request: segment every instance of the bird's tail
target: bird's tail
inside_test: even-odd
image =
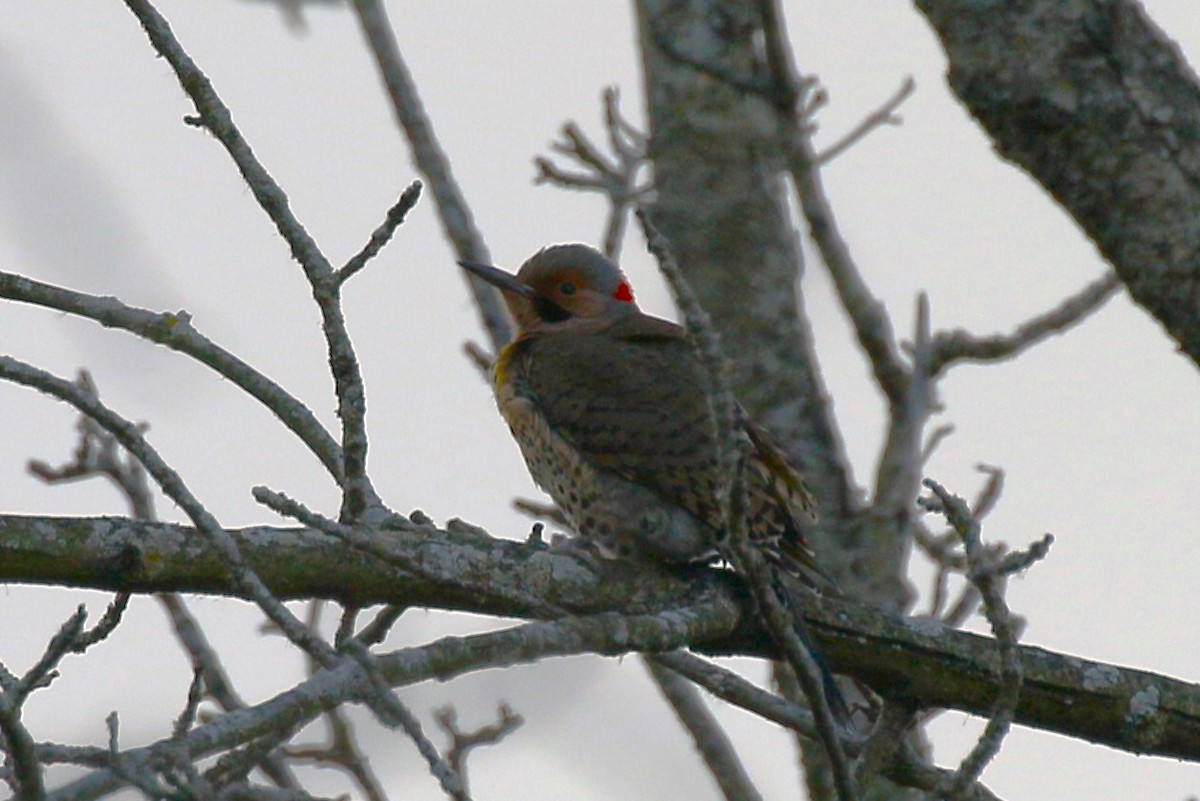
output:
[[[802,616],[801,607],[797,597],[800,592],[812,592],[806,589],[790,589],[777,573],[776,592],[785,608],[789,611],[793,622],[793,630],[818,669],[824,697],[833,715],[838,722],[847,725],[851,723],[851,714],[849,706],[827,662],[811,636]]]

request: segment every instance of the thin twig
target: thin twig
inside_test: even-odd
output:
[[[461,731],[457,724],[457,712],[453,706],[447,705],[434,711],[434,719],[450,739],[450,747],[447,752],[447,761],[453,770],[460,776],[464,786],[468,788],[467,759],[471,752],[477,748],[500,743],[524,723],[523,717],[517,713],[506,703],[501,703],[497,709],[497,721],[468,732]]]
[[[760,688],[736,673],[685,651],[668,652],[649,657],[699,685],[715,696],[731,704],[792,730],[805,737],[815,739],[817,735],[811,711]],[[847,743],[847,751],[853,751],[853,743]]]
[[[674,610],[658,614],[627,615],[612,613],[568,617],[550,622],[527,623],[501,630],[463,637],[451,636],[420,646],[401,649],[377,657],[378,669],[387,683],[399,687],[433,679],[445,681],[470,672],[537,662],[548,658],[586,653],[615,656],[636,652],[669,651],[728,632],[736,622],[737,612],[730,606],[693,606],[682,614]],[[314,719],[323,709],[351,701],[361,701],[371,690],[362,666],[352,659],[348,659],[250,708],[229,713],[217,721],[195,727],[187,736],[188,751],[198,759],[244,744],[261,735],[263,716],[268,716],[278,726],[299,727]],[[116,769],[102,769],[65,784],[49,794],[50,801],[79,801],[96,798],[119,788],[124,780]],[[112,756],[127,765],[151,764],[171,747],[163,740],[119,754],[114,746]]]
[[[758,0],[771,75],[770,79],[780,138],[789,171],[810,233],[833,280],[841,302],[852,322],[859,342],[869,359],[877,382],[892,406],[903,404],[908,381],[907,371],[902,362],[886,309],[870,290],[853,258],[825,193],[805,116],[797,109],[812,83],[798,77],[778,0]]]
[[[647,137],[624,118],[619,109],[619,93],[612,87],[604,89],[603,98],[605,127],[612,158],[607,157],[574,121],[569,121],[562,128],[562,140],[550,143],[550,149],[583,165],[584,172],[569,172],[560,168],[548,158],[538,157],[533,160],[538,170],[535,183],[549,183],[562,187],[603,193],[609,201],[609,209],[603,242],[603,251],[611,259],[617,259],[629,208],[650,190],[650,185],[638,185],[638,174],[647,162]]]
[[[444,792],[456,801],[471,801],[464,780],[438,751],[425,734],[419,720],[400,700],[388,684],[380,669],[375,657],[366,646],[355,639],[346,643],[345,651],[363,668],[373,692],[365,700],[375,714],[378,720],[390,728],[400,728],[414,742],[418,751],[425,759],[433,776],[437,779]]]
[[[378,0],[355,0],[353,5],[361,29],[376,63],[392,104],[394,112],[410,143],[414,161],[432,192],[443,228],[459,259],[490,263],[491,258],[466,201],[453,176],[449,160],[438,142],[421,102],[413,79],[402,57],[383,4]],[[494,353],[498,351],[513,337],[513,329],[499,291],[483,280],[466,274]]]
[[[386,564],[417,575],[423,574],[423,567],[418,559],[398,548],[392,547],[393,543],[385,537],[373,536],[350,525],[339,523],[312,511],[303,504],[281,493],[259,486],[251,490],[255,500],[282,515],[295,519],[303,524],[346,542],[352,547],[377,558]],[[531,614],[546,617],[555,617],[563,615],[565,611],[545,602],[534,594],[515,589],[502,590],[506,597],[519,603]],[[498,592],[490,582],[486,587],[480,586],[479,592]]]
[[[391,238],[396,230],[403,222],[408,213],[416,204],[421,194],[422,186],[421,181],[414,181],[404,191],[398,200],[387,212],[384,223],[372,233],[368,241],[360,251],[338,270],[335,283],[339,286],[364,267],[369,260],[379,253]]]
[[[1120,279],[1111,272],[1093,282],[1049,311],[1035,317],[1020,325],[1011,334],[978,337],[961,330],[939,333],[934,337],[932,368],[936,376],[953,363],[961,361],[992,362],[1013,358],[1027,348],[1054,334],[1063,333],[1103,306],[1122,286]]]
[[[15,274],[0,272],[0,297],[42,306],[93,320],[104,326],[121,329],[189,356],[226,378],[265,406],[314,453],[334,478],[341,481],[341,448],[306,406],[269,378],[210,340],[193,327],[190,315],[186,311],[158,313],[125,304],[115,298],[91,295],[43,283]]]
[[[189,490],[181,476],[165,462],[155,449],[148,443],[139,427],[115,413],[95,397],[81,390],[73,383],[8,356],[0,356],[0,378],[37,389],[68,403],[97,422],[143,465],[168,497],[183,509],[197,529],[204,534],[223,560],[239,590],[254,600],[267,616],[286,633],[289,639],[326,665],[337,662],[337,655],[330,646],[312,635],[303,625],[267,588],[244,560],[235,540]]]
[[[157,520],[153,495],[148,484],[146,471],[137,460],[121,448],[115,437],[85,415],[81,415],[76,426],[80,436],[72,461],[54,468],[41,461],[30,461],[29,469],[48,483],[84,479],[101,476],[111,479],[125,497],[135,519],[149,521]],[[234,689],[217,655],[182,599],[175,593],[161,593],[156,596],[169,616],[178,639],[191,658],[193,670],[203,674],[205,692],[227,711],[245,705]],[[78,653],[107,637],[118,625],[131,597],[127,591],[117,594],[98,623],[91,629],[80,632],[72,649]],[[261,762],[262,769],[279,787],[296,790],[299,786],[283,761],[275,754],[267,753]],[[88,370],[80,370],[75,383],[80,389],[94,397],[99,397],[96,386]]]
[[[831,161],[856,144],[877,128],[887,125],[895,126],[902,123],[902,118],[895,114],[896,109],[914,93],[916,86],[913,76],[907,76],[898,90],[878,108],[869,114],[852,129],[832,145],[814,156],[814,164],[822,166]]]
[[[939,791],[950,799],[962,799],[998,751],[1013,719],[1023,683],[1023,668],[1017,644],[1018,633],[1002,592],[998,574],[988,560],[980,536],[980,524],[965,502],[931,479],[925,479],[924,484],[935,497],[921,499],[921,504],[926,510],[943,514],[961,538],[969,567],[968,578],[975,585],[983,599],[985,613],[997,639],[1000,662],[999,690],[985,731],[954,773],[942,781]],[[1043,540],[1042,547],[1030,548],[1027,564],[1033,560],[1032,554],[1044,554],[1050,542]]]
[[[206,129],[223,145],[262,208],[274,223],[307,278],[320,311],[337,401],[337,412],[342,424],[343,514],[354,517],[382,505],[366,474],[367,440],[365,426],[365,393],[358,361],[346,327],[339,294],[337,273],[311,237],[292,213],[286,195],[258,160],[234,123],[230,111],[220,99],[209,80],[183,49],[166,21],[147,0],[126,0],[126,4],[138,18],[155,50],[170,63],[182,87],[192,100],[199,115],[189,121]]]

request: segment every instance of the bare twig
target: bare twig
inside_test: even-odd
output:
[[[137,461],[121,451],[115,439],[85,415],[81,415],[76,425],[79,438],[72,460],[57,467],[51,467],[48,463],[38,460],[29,460],[28,471],[50,485],[102,476],[111,480],[129,503],[132,515],[136,518],[149,520],[155,518],[154,501],[144,470]],[[98,397],[98,392],[94,381],[87,369],[81,369],[77,375],[76,384],[82,391]]]
[[[955,427],[951,424],[944,424],[938,426],[932,430],[926,438],[925,443],[922,447],[919,457],[920,464],[923,466],[927,464],[933,454],[944,440],[954,433]]]
[[[313,296],[321,313],[331,372],[334,379],[338,416],[342,423],[343,515],[353,518],[382,505],[366,474],[367,440],[365,425],[365,393],[358,361],[346,327],[341,305],[337,273],[311,237],[291,212],[286,194],[256,158],[234,123],[229,110],[220,99],[208,79],[188,55],[174,36],[168,23],[147,0],[126,0],[126,4],[138,18],[156,51],[169,62],[200,115],[190,122],[210,131],[225,148],[258,202],[289,246],[313,290]]]
[[[391,686],[403,686],[435,678],[444,681],[472,671],[530,663],[552,657],[584,653],[616,655],[645,651],[669,651],[728,630],[737,622],[734,609],[693,608],[683,615],[674,611],[650,615],[605,614],[567,617],[557,621],[528,623],[493,632],[462,637],[449,637],[418,647],[402,649],[376,657],[379,673]],[[269,714],[274,725],[297,727],[315,718],[322,709],[359,699],[373,692],[363,667],[349,658],[270,699],[192,729],[187,736],[188,751],[197,759],[249,742],[261,735],[263,714]],[[121,786],[124,780],[113,769],[97,770],[48,794],[50,801],[78,801],[94,799]],[[171,744],[163,741],[119,753],[121,763],[132,766],[150,764],[169,750]]]
[[[920,523],[913,526],[914,542],[936,566],[937,570],[934,581],[934,589],[928,614],[951,626],[961,626],[976,609],[981,598],[977,587],[969,581],[965,582],[958,598],[946,610],[948,581],[951,574],[966,574],[969,569],[968,559],[961,549],[961,536],[952,526],[939,535],[933,535]],[[975,519],[982,520],[997,504],[1003,489],[1004,473],[1000,468],[979,463],[976,468],[987,476],[987,480],[970,508]],[[987,545],[985,550],[988,563],[997,566],[1008,550],[1003,543]],[[998,571],[998,576],[1003,580],[1004,573]]]
[[[55,468],[39,461],[30,461],[30,471],[49,483],[86,479],[101,476],[113,481],[129,503],[134,519],[151,521],[157,518],[145,470],[139,462],[121,448],[115,437],[84,414],[80,416],[77,427],[81,437],[71,461]],[[193,670],[203,674],[205,691],[226,711],[244,707],[244,703],[235,690],[220,660],[182,599],[176,593],[161,593],[156,596],[169,616],[178,639],[191,658]],[[79,652],[108,636],[116,627],[131,597],[128,592],[117,593],[99,622],[90,631],[81,631],[72,650]],[[298,789],[298,785],[285,764],[277,755],[267,753],[260,766],[280,788]],[[75,381],[80,390],[98,398],[98,391],[88,371],[82,369]]]
[[[848,244],[840,232],[831,206],[825,193],[805,116],[798,108],[813,82],[798,77],[778,0],[758,0],[770,75],[770,93],[776,112],[780,140],[803,214],[812,237],[832,278],[842,304],[852,322],[859,342],[869,359],[877,382],[892,406],[903,404],[908,381],[907,371],[900,357],[888,315],[883,305],[871,292],[851,255]]]
[[[283,752],[289,760],[307,762],[321,766],[332,766],[344,772],[352,778],[369,801],[386,801],[386,792],[359,745],[354,729],[347,718],[342,705],[325,708],[323,717],[328,729],[329,739],[327,744],[321,745],[283,747]],[[335,642],[340,650],[344,650],[355,616],[348,607],[342,617]],[[314,599],[309,605],[306,623],[316,634],[319,630],[320,616],[325,604],[321,599]],[[321,667],[310,658],[308,662],[308,674],[311,678]]]
[[[961,537],[969,568],[968,577],[981,594],[986,615],[997,639],[1000,659],[1000,684],[995,703],[984,732],[954,774],[943,779],[938,790],[950,799],[961,799],[996,754],[1013,720],[1023,681],[1023,669],[1017,645],[1018,632],[1003,596],[998,574],[993,564],[989,564],[980,536],[980,524],[965,502],[931,479],[922,482],[933,494],[933,498],[921,498],[921,504],[926,510],[943,514]],[[1013,564],[1027,565],[1046,552],[1050,541],[1044,539],[1041,544],[1030,549],[1026,557],[1015,560]]]
[[[610,86],[603,93],[605,127],[612,159],[608,158],[574,121],[568,122],[562,128],[562,141],[551,142],[550,149],[582,165],[584,172],[567,172],[546,157],[538,157],[534,159],[538,172],[535,181],[551,183],[561,187],[601,192],[609,199],[609,209],[602,249],[609,258],[615,259],[619,252],[629,208],[650,190],[650,185],[638,185],[638,174],[646,163],[647,137],[624,118],[619,109],[619,92]]]
[[[877,128],[887,125],[895,126],[902,123],[902,118],[895,113],[897,108],[912,95],[916,87],[915,81],[911,76],[907,76],[898,90],[877,109],[870,113],[852,129],[832,145],[814,156],[814,164],[821,166],[833,160]]]
[[[680,675],[651,657],[643,661],[664,697],[670,704],[679,720],[690,734],[696,747],[727,801],[759,801],[762,797],[747,773],[731,741],[691,684]]]
[[[402,730],[412,741],[446,794],[457,801],[471,801],[465,782],[458,773],[445,759],[425,734],[419,721],[389,686],[376,657],[365,645],[355,639],[346,643],[345,651],[362,667],[372,692],[364,699],[379,721],[390,728]]]
[[[336,662],[337,657],[329,645],[312,636],[299,620],[274,596],[245,562],[234,539],[193,495],[177,472],[169,466],[147,441],[139,427],[118,415],[93,396],[81,390],[72,383],[8,356],[0,356],[0,378],[34,388],[67,402],[94,420],[109,433],[144,466],[166,495],[184,510],[193,523],[207,538],[220,555],[239,589],[253,599],[268,617],[280,627],[292,641],[328,665]]]
[[[1095,281],[1051,310],[1020,325],[1010,334],[987,337],[976,337],[964,331],[940,332],[934,337],[932,367],[935,375],[940,373],[953,363],[961,361],[993,362],[1012,358],[1031,346],[1052,335],[1064,332],[1098,309],[1117,292],[1122,285],[1118,277],[1110,273]]]
[[[650,658],[704,688],[714,696],[794,731],[802,736],[815,739],[817,735],[811,711],[760,688],[736,673],[685,651],[676,651],[669,653],[657,654]],[[848,743],[848,750],[853,752],[853,743]]]
[[[450,738],[450,747],[447,753],[447,763],[455,770],[462,780],[464,787],[468,786],[466,759],[474,749],[484,746],[494,745],[502,741],[524,723],[523,717],[517,713],[506,703],[501,703],[498,708],[496,722],[468,732],[461,731],[457,724],[457,712],[453,706],[447,705],[434,711],[434,717],[439,726]]]
[[[307,407],[270,379],[207,338],[192,326],[190,315],[185,312],[159,313],[127,305],[111,297],[96,296],[61,288],[9,273],[0,272],[0,297],[38,305],[94,320],[104,326],[122,329],[187,355],[223,376],[264,405],[316,455],[332,476],[341,482],[341,448]]]
[[[384,223],[374,231],[365,246],[341,268],[337,271],[336,284],[341,285],[356,273],[387,244],[396,230],[403,222],[409,211],[416,205],[421,193],[422,185],[420,181],[415,181],[404,190],[396,203],[388,210]]]
[[[421,102],[414,82],[402,57],[383,4],[377,0],[356,0],[353,4],[361,29],[375,60],[398,121],[410,142],[415,163],[429,185],[446,235],[453,244],[458,258],[490,264],[491,259],[465,199],[453,177],[449,161],[437,140]],[[494,353],[513,337],[512,326],[498,290],[485,282],[468,274],[468,280]]]
[[[367,645],[377,644],[383,641],[395,624],[407,609],[407,607],[398,605],[389,605],[379,610],[375,618],[370,621],[355,637]]]
[[[387,537],[373,536],[352,526],[336,522],[310,510],[301,503],[268,488],[259,486],[252,489],[254,499],[282,515],[296,520],[310,527],[346,542],[353,547],[401,570],[420,575],[424,572],[423,565],[410,554],[395,546]],[[517,601],[532,614],[548,617],[559,617],[567,612],[547,603],[533,594],[516,588],[500,591]],[[498,592],[493,583],[489,582],[478,587],[480,592]]]

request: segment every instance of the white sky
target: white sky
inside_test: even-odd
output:
[[[193,109],[122,4],[5,0],[0,37],[0,268],[158,310],[187,309],[198,328],[290,388],[332,426],[335,420],[317,319],[301,274],[218,144],[180,120]],[[1084,326],[1007,365],[959,368],[942,384],[943,420],[957,427],[931,464],[930,474],[965,496],[981,486],[975,463],[1000,464],[1008,475],[1003,504],[986,522],[985,536],[1021,545],[1049,530],[1058,538],[1049,558],[1011,588],[1010,604],[1029,619],[1027,643],[1186,678],[1196,678],[1195,578],[1200,380],[1151,319],[1121,295]],[[825,0],[787,3],[798,58],[832,93],[817,142],[831,142],[913,75],[919,88],[902,110],[905,126],[878,132],[826,169],[826,182],[854,254],[903,333],[911,330],[915,294],[929,291],[936,327],[1005,332],[1102,273],[1104,265],[1073,225],[1026,176],[994,158],[986,138],[947,92],[941,50],[921,18],[906,3]],[[566,0],[485,4],[448,1],[391,6],[400,41],[435,126],[497,262],[512,267],[547,242],[599,239],[602,201],[532,185],[532,162],[567,118],[598,134],[600,88],[619,85],[630,116],[643,119],[629,5]],[[459,353],[463,340],[482,338],[463,282],[426,199],[385,252],[347,288],[347,311],[370,394],[371,474],[392,506],[478,522],[499,536],[522,537],[529,523],[508,510],[510,497],[535,493],[479,374]],[[348,11],[313,11],[307,36],[290,34],[276,11],[258,4],[164,2],[161,7],[187,50],[212,79],[256,153],[289,193],[295,212],[336,264],[355,253],[415,173]],[[456,701],[464,727],[481,723],[507,698],[529,721],[505,746],[472,758],[472,787],[484,798],[707,798],[717,793],[636,660],[573,659],[405,690],[404,697],[417,711]],[[167,351],[59,314],[7,304],[0,308],[0,350],[64,375],[88,365],[108,403],[129,417],[151,421],[151,440],[227,526],[278,521],[250,499],[249,487],[264,483],[330,512],[336,497],[318,464],[264,412],[215,375]],[[141,600],[113,640],[63,665],[63,678],[31,703],[25,719],[37,739],[99,744],[107,712],[120,711],[127,745],[160,737],[180,707],[189,674],[152,601]],[[1003,798],[1182,799],[1200,786],[1197,767],[1139,758],[1019,728],[984,779]],[[75,443],[71,411],[28,390],[0,384],[0,510],[36,514],[124,514],[120,500],[107,485],[43,488],[23,472],[26,459],[64,460]],[[804,280],[837,416],[862,482],[869,480],[879,439],[882,404],[815,257]],[[289,684],[302,670],[297,656],[257,634],[258,618],[243,605],[202,599],[194,603],[248,698],[262,698]],[[24,671],[77,602],[102,611],[99,594],[10,587],[0,589],[0,661]],[[795,796],[789,745],[774,729],[720,707],[766,797]],[[374,763],[397,798],[441,798],[403,737],[383,738],[364,720],[362,736],[378,741]],[[1193,0],[1159,0],[1145,5],[1194,62],[1200,55],[1200,21]],[[673,315],[660,280],[637,239],[627,242],[623,262],[649,312]],[[396,645],[479,628],[479,621],[411,612],[392,641]],[[948,713],[931,727],[940,764],[951,764],[982,724]]]

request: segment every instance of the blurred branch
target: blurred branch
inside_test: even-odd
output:
[[[547,520],[567,530],[571,530],[571,523],[555,504],[536,501],[524,498],[515,498],[512,503],[514,508],[521,513],[536,520]]]
[[[897,108],[912,95],[916,87],[915,81],[911,76],[907,76],[898,90],[877,109],[869,114],[855,127],[832,145],[814,156],[814,163],[818,166],[822,166],[837,157],[878,128],[887,125],[894,126],[902,124],[902,118],[895,113]]]
[[[491,258],[466,201],[453,176],[449,160],[437,140],[417,92],[416,86],[401,54],[383,3],[378,0],[354,0],[353,5],[361,29],[374,58],[398,121],[409,141],[416,166],[429,185],[445,233],[453,245],[458,258],[491,264]],[[513,337],[512,325],[498,291],[479,278],[467,277],[494,354]]]
[[[1059,306],[1020,325],[1011,334],[978,337],[961,330],[939,333],[934,336],[931,368],[935,375],[941,373],[949,366],[960,361],[993,362],[1012,358],[1053,334],[1063,333],[1097,310],[1121,288],[1121,282],[1115,274],[1110,273],[1090,284],[1075,295],[1064,300]]]
[[[644,663],[663,696],[671,706],[679,720],[691,736],[696,747],[727,801],[759,801],[762,797],[748,775],[731,741],[696,690],[685,678],[654,658],[648,658]]]
[[[450,747],[447,753],[447,760],[454,771],[461,777],[464,787],[468,787],[466,759],[474,749],[484,746],[498,744],[523,724],[525,719],[519,714],[515,713],[507,703],[500,703],[497,712],[497,721],[469,732],[462,731],[457,724],[457,713],[454,707],[449,705],[442,707],[434,712],[434,717],[439,726],[450,738]]]
[[[86,415],[81,415],[75,427],[80,435],[72,460],[56,468],[43,461],[31,459],[28,463],[28,471],[49,485],[101,476],[109,478],[115,484],[130,506],[131,515],[135,518],[145,520],[155,519],[154,501],[143,467],[127,453],[124,459],[116,439]],[[83,392],[98,398],[96,386],[89,372],[82,368],[77,375],[76,386]],[[148,427],[143,423],[142,431]]]
[[[604,90],[603,97],[605,126],[611,157],[606,156],[573,121],[566,122],[561,131],[562,139],[551,143],[550,150],[565,156],[583,168],[583,172],[569,172],[561,169],[549,158],[537,157],[534,161],[538,171],[535,183],[548,183],[564,188],[600,192],[610,201],[602,251],[611,259],[617,259],[624,233],[629,209],[652,188],[648,185],[638,185],[638,175],[647,163],[647,136],[626,120],[619,110],[619,91],[610,87]]]

